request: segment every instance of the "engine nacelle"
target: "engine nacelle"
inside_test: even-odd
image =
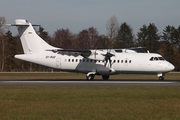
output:
[[[97,73],[99,73],[101,75],[109,75],[115,73],[115,70],[111,68],[104,67],[103,69],[97,69]]]

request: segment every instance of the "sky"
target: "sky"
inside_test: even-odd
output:
[[[102,34],[107,35],[107,31],[106,24],[111,17],[115,15],[118,20],[120,25],[125,22],[132,27],[134,35],[136,35],[140,28],[144,25],[149,25],[149,23],[154,23],[157,27],[161,34],[168,24],[177,28],[180,24],[180,0],[0,0],[0,16],[4,16],[6,20],[6,23],[15,23],[15,19],[26,19],[30,22],[34,24],[40,24],[51,36],[57,30],[62,28],[66,29],[67,27],[73,34],[77,34],[84,29],[88,29],[90,27],[96,28],[100,35]],[[13,34],[18,34],[16,28],[9,28]]]

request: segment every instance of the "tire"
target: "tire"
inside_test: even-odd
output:
[[[89,80],[94,80],[94,76],[96,75],[91,74],[88,76],[86,76],[86,79]]]
[[[159,80],[164,80],[164,78],[165,77],[161,76],[160,75]]]
[[[108,80],[109,79],[109,75],[102,75],[103,80]]]

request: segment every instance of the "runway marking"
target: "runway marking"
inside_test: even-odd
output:
[[[55,81],[48,80],[50,81],[44,80],[45,81],[37,80],[38,81],[32,80],[22,80],[12,81],[14,80],[9,81],[3,80],[5,81],[0,81],[0,86],[169,86],[180,87],[180,82],[178,81],[59,81],[53,80]]]

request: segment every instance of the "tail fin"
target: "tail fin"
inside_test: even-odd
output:
[[[41,52],[46,50],[47,49],[53,49],[56,47],[51,46],[48,44],[41,38],[37,35],[33,27],[34,26],[40,26],[38,25],[33,25],[26,20],[22,19],[18,19],[14,21],[17,23],[15,24],[11,24],[11,26],[16,26],[18,27],[18,31],[20,36],[21,43],[23,48],[24,54],[29,54]]]

